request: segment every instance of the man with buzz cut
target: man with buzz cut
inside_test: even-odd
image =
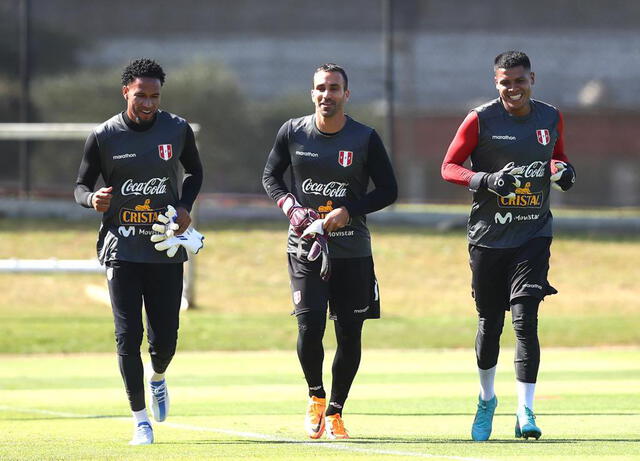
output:
[[[203,171],[193,131],[184,119],[159,109],[161,88],[165,80],[165,73],[159,64],[149,59],[140,59],[129,63],[122,75],[122,94],[127,108],[95,128],[87,139],[74,193],[77,203],[103,214],[97,245],[99,261],[107,266],[107,279],[114,318],[119,368],[123,379],[134,421],[133,445],[153,444],[153,431],[145,406],[144,373],[140,350],[143,337],[142,306],[144,300],[151,367],[148,383],[152,401],[152,412],[156,421],[164,421],[169,409],[169,396],[164,373],[175,354],[183,283],[183,262],[187,260],[186,248],[195,253],[201,246],[202,238],[197,239],[195,249],[187,244],[194,232],[190,226],[190,211],[202,185]],[[93,191],[100,174],[106,186]],[[180,166],[184,167],[185,175],[181,181]]]
[[[317,68],[313,75],[311,98],[315,106],[315,114],[289,120],[280,128],[264,169],[263,184],[268,194],[284,212],[290,222],[287,247],[288,263],[294,309],[298,325],[297,352],[308,387],[309,400],[304,424],[307,435],[313,439],[319,439],[325,431],[330,439],[349,439],[342,417],[343,408],[360,363],[361,353],[361,334],[364,320],[380,317],[380,302],[371,249],[370,236],[365,216],[394,202],[397,196],[396,180],[384,146],[375,130],[356,121],[345,114],[344,107],[349,97],[348,80],[345,70],[336,64],[326,64]],[[332,386],[328,405],[322,375],[324,352],[322,341],[326,325],[327,303],[335,326],[337,348],[332,368]],[[284,173],[289,168],[291,172],[290,189],[284,181]],[[375,187],[367,192],[370,179]]]
[[[510,310],[516,339],[515,365],[518,402],[516,410],[515,437],[539,438],[542,433],[536,422],[534,412],[534,394],[540,360],[540,348],[537,331],[539,303],[548,295],[558,293],[547,281],[552,235],[552,215],[549,207],[550,188],[565,191],[572,187],[576,174],[564,152],[562,115],[555,107],[531,98],[535,76],[527,54],[517,51],[500,53],[494,60],[494,80],[499,97],[472,110],[461,124],[447,152],[442,165],[442,176],[447,181],[467,187],[473,192],[473,203],[468,223],[468,235],[473,296],[478,314],[478,326],[475,346],[480,383],[480,395],[471,433],[473,440],[484,441],[490,438],[494,413],[498,402],[493,387],[506,309]],[[471,170],[462,165],[469,157],[471,161]]]

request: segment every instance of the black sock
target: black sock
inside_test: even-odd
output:
[[[363,321],[361,320],[346,322],[340,322],[339,320],[335,322],[335,328],[337,343],[337,348],[331,371],[333,375],[330,401],[326,413],[328,415],[337,414],[341,414],[350,389],[359,367],[361,356],[361,336]]]
[[[144,374],[142,361],[140,355],[118,355],[118,361],[120,370],[125,386],[130,405],[131,411],[138,411],[145,408],[144,387]]]
[[[326,398],[326,393],[323,386],[322,373],[322,368],[324,356],[324,351],[322,343],[326,322],[326,314],[323,312],[306,312],[297,315],[298,327],[297,354],[309,388],[309,396],[314,396],[320,398]]]

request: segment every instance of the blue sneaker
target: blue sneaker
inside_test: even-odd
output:
[[[530,436],[537,440],[541,437],[542,433],[540,428],[535,423],[536,416],[534,414],[532,410],[525,406],[524,405],[522,411],[518,411],[516,415],[515,436],[517,438],[523,438],[528,439]]]
[[[131,445],[143,445],[152,444],[154,440],[152,426],[147,421],[138,423],[134,430],[132,440],[128,443]]]
[[[153,416],[156,421],[161,422],[165,420],[169,411],[169,396],[165,379],[158,381],[149,381],[152,400],[152,407],[151,407]]]
[[[489,439],[492,431],[492,422],[497,405],[498,403],[496,395],[491,400],[485,401],[479,397],[476,415],[472,427],[471,436],[474,441],[485,441]]]

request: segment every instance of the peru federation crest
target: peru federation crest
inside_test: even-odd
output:
[[[351,165],[352,164],[353,156],[353,152],[351,151],[339,151],[339,157],[338,161],[341,166],[343,167],[347,167]]]
[[[160,144],[162,145],[158,145],[158,149],[160,158],[166,161],[167,161],[172,158],[172,144]]]
[[[549,130],[547,129],[538,129],[540,130],[536,130],[537,138],[538,142],[544,146],[546,146],[550,141],[551,140]]]

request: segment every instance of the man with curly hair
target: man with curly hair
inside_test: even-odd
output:
[[[148,381],[152,402],[152,412],[156,421],[162,421],[168,416],[169,398],[165,378],[165,372],[176,350],[183,282],[183,263],[188,257],[183,247],[172,256],[156,249],[150,239],[154,222],[172,206],[177,210],[175,234],[182,234],[191,224],[190,211],[202,185],[203,171],[193,131],[185,119],[159,109],[161,89],[166,75],[159,64],[149,59],[138,59],[128,64],[122,75],[122,93],[127,108],[95,128],[87,139],[74,192],[76,203],[103,214],[97,245],[99,261],[107,266],[107,277],[114,319],[118,361],[134,420],[133,446],[153,443],[153,431],[145,406],[144,371],[140,350],[143,337],[142,306],[144,301],[147,320],[147,335],[151,360]],[[101,174],[105,185],[94,191],[97,180]],[[180,164],[186,173],[181,181]]]

